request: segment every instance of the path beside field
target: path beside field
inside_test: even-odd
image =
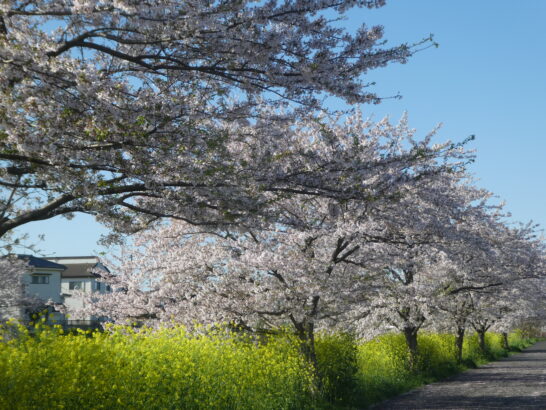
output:
[[[494,409],[498,408],[521,409],[546,409],[546,341],[537,343],[523,352],[488,364],[476,369],[470,370],[450,378],[443,382],[434,383],[412,391],[377,405],[372,409]]]

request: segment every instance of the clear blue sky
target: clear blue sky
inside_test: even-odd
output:
[[[546,0],[511,1],[507,0],[466,0],[450,1],[428,0],[390,0],[385,7],[377,10],[359,10],[348,13],[347,27],[351,30],[363,22],[369,25],[383,24],[389,44],[418,41],[432,33],[441,47],[417,53],[406,65],[393,65],[370,73],[368,80],[378,82],[374,89],[380,96],[403,95],[402,100],[386,100],[380,105],[363,107],[364,113],[378,119],[386,115],[397,120],[404,111],[408,111],[411,125],[424,135],[440,122],[444,123],[439,139],[461,140],[474,133],[478,139],[471,144],[477,151],[477,160],[471,170],[479,180],[479,184],[507,201],[507,209],[513,213],[514,219],[525,222],[531,219],[546,227],[546,79]],[[24,228],[32,237],[43,232],[47,239],[38,246],[47,254],[68,255],[84,255],[105,250],[96,243],[104,229],[89,216],[79,216],[71,221],[59,219],[29,224]]]

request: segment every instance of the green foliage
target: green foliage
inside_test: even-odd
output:
[[[477,333],[465,338],[463,346],[463,357],[466,363],[476,366],[507,356],[508,352],[503,347],[502,334],[488,332],[485,334],[486,352],[482,352],[479,346],[479,339]],[[510,350],[520,350],[521,348],[529,346],[530,341],[515,333],[509,334],[509,342]],[[518,349],[516,346],[522,346]]]
[[[402,334],[386,334],[358,346],[358,360],[359,370],[357,376],[361,394],[360,402],[361,406],[376,403],[404,392],[423,384],[439,380],[466,369],[506,355],[508,353],[502,347],[502,334],[486,333],[486,340],[488,357],[484,356],[479,347],[478,335],[474,334],[465,338],[463,346],[463,365],[457,364],[456,357],[455,336],[448,334],[431,334],[423,333],[418,336],[419,352],[418,372],[412,372],[408,365],[409,352]],[[516,332],[509,335],[509,342],[511,349],[519,349],[529,346],[533,341],[522,337],[521,333]]]
[[[502,335],[498,333],[489,333],[489,332],[485,334],[485,339],[487,348],[488,358],[492,360],[495,360],[502,357],[506,357],[509,353],[503,348]]]
[[[402,334],[387,334],[359,345],[358,350],[358,360],[359,368],[358,377],[363,395],[363,402],[367,404],[377,402],[410,389],[417,385],[413,379],[410,371],[408,367],[408,350],[406,346],[405,339]]]
[[[469,336],[465,336],[463,344],[463,361],[469,364],[473,363],[475,366],[486,362],[487,361],[482,352],[479,346],[479,341],[478,334],[474,333],[473,335]]]
[[[201,335],[190,335],[182,327],[154,330],[119,327],[107,332],[85,332],[63,335],[61,329],[40,327],[33,335],[21,327],[2,332],[9,340],[0,344],[0,408],[20,409],[71,408],[194,409],[295,409],[311,407],[312,376],[292,341],[284,337],[276,337],[259,344],[247,337],[237,337],[221,331],[203,331]],[[19,337],[8,336],[18,332]]]
[[[358,357],[356,340],[353,335],[346,333],[322,333],[317,337],[315,346],[319,371],[321,379],[322,397],[330,403],[346,404],[353,397],[357,387]]]
[[[443,378],[455,373],[460,370],[460,366],[457,364],[456,357],[455,335],[449,334],[421,334],[418,338],[420,353],[420,367],[421,371],[425,377],[435,380]]]
[[[525,331],[520,329],[516,329],[516,330],[508,335],[508,341],[510,350],[515,351],[520,351],[534,343],[539,339],[535,338],[529,338]]]

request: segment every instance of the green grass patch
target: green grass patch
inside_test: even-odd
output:
[[[404,336],[400,334],[387,334],[370,341],[360,344],[358,348],[358,364],[359,402],[361,406],[367,406],[385,400],[422,385],[443,379],[469,368],[473,368],[488,362],[505,356],[509,353],[502,348],[502,334],[486,333],[487,354],[483,353],[479,347],[479,340],[476,334],[464,338],[462,363],[457,363],[456,357],[455,336],[450,334],[437,334],[423,333],[418,336],[420,356],[417,371],[409,371],[409,352],[405,344]],[[510,349],[515,351],[520,350],[532,344],[536,340],[523,338],[521,333],[515,332],[509,335],[509,343]]]

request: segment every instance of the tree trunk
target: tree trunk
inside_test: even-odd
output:
[[[322,382],[317,359],[315,347],[314,330],[314,322],[301,322],[296,327],[298,336],[300,343],[300,350],[306,361],[312,366],[317,390],[320,392],[322,388]]]
[[[502,334],[502,338],[503,348],[508,351],[509,350],[510,350],[508,339],[508,334],[507,332],[503,332]]]
[[[403,331],[409,352],[409,368],[413,371],[417,370],[419,359],[419,353],[417,336],[418,332],[418,327],[406,327]]]
[[[307,324],[303,338],[300,338],[301,342],[301,346],[302,352],[305,358],[314,368],[316,373],[318,373],[318,365],[315,348],[314,331],[314,327],[312,323]]]
[[[457,330],[456,338],[455,342],[456,346],[456,355],[457,363],[462,363],[463,344],[464,342],[465,328],[463,327],[458,327]]]
[[[485,336],[486,330],[482,329],[478,330],[477,331],[479,339],[479,347],[481,351],[483,354],[487,354],[487,348],[485,340]]]

